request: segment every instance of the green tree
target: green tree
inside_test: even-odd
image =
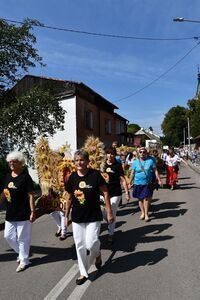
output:
[[[150,125],[149,130],[153,132],[153,127],[151,126]]]
[[[28,71],[29,67],[35,67],[37,62],[38,63],[43,66],[42,59],[38,54],[38,50],[33,47],[36,42],[36,37],[31,33],[32,27],[41,24],[36,20],[25,19],[21,26],[16,26],[5,21],[0,18],[0,90],[1,94],[7,89],[9,88],[21,78],[23,73]]]
[[[188,114],[190,121],[190,127],[191,135],[194,137],[198,136],[200,133],[200,94],[197,99],[188,100],[188,103],[187,103],[189,110],[189,116]]]
[[[135,133],[140,129],[140,126],[138,124],[130,123],[132,124],[128,124],[127,128],[127,132],[130,133],[134,134]]]
[[[65,112],[60,105],[56,96],[53,91],[44,87],[35,87],[23,96],[17,97],[8,104],[4,102],[0,109],[1,120],[0,127],[0,144],[4,146],[0,150],[2,156],[15,147],[16,147],[26,153],[30,160],[36,140],[39,136],[52,136],[58,129],[62,130],[63,128],[64,118]]]
[[[58,88],[47,86],[39,87],[35,87],[24,95],[18,96],[13,93],[10,87],[18,81],[28,71],[30,67],[35,67],[38,62],[43,67],[42,58],[38,55],[38,50],[33,47],[36,42],[36,38],[31,31],[33,27],[40,24],[39,21],[27,19],[19,26],[11,25],[0,19],[0,101],[1,99],[0,112],[1,119],[0,126],[0,156],[5,157],[6,153],[15,147],[26,152],[30,159],[32,156],[33,147],[37,138],[42,135],[49,136],[53,135],[58,129],[63,130],[64,116],[65,112],[60,105],[57,95]],[[60,92],[64,87],[58,89]]]
[[[187,123],[188,109],[185,108],[180,106],[175,106],[177,107],[172,107],[166,114],[161,126],[163,131],[164,136],[163,139],[163,143],[168,145],[171,146],[179,146],[180,144],[183,140],[183,128],[187,128]]]

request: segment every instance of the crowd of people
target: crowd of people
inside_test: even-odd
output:
[[[67,227],[70,217],[72,222],[72,227],[78,262],[80,272],[80,276],[76,279],[76,284],[81,286],[88,278],[88,272],[90,265],[94,262],[97,269],[101,268],[102,262],[99,237],[101,225],[103,219],[108,223],[108,234],[107,243],[111,246],[114,242],[114,236],[117,211],[122,199],[122,190],[124,190],[125,196],[127,203],[131,198],[130,191],[132,191],[132,197],[138,199],[140,211],[140,220],[150,221],[149,211],[154,190],[159,187],[163,186],[160,175],[161,172],[166,172],[166,185],[173,190],[176,186],[178,179],[179,163],[185,160],[176,154],[173,148],[166,151],[160,152],[155,148],[149,153],[145,147],[139,147],[128,153],[118,151],[117,142],[113,142],[110,148],[105,149],[105,171],[107,179],[97,170],[89,167],[89,157],[88,152],[82,149],[76,151],[74,155],[74,162],[76,167],[76,171],[72,172],[65,183],[65,190],[67,191],[66,208],[65,212],[61,211],[56,211],[51,213],[52,217],[54,218],[58,228],[55,235],[62,241],[66,239]],[[29,266],[29,254],[32,224],[35,220],[35,207],[33,182],[27,170],[24,166],[25,162],[22,152],[12,152],[6,157],[11,171],[6,175],[4,182],[4,189],[1,195],[0,203],[6,200],[6,215],[4,236],[10,246],[17,254],[17,267],[16,272],[24,271]]]

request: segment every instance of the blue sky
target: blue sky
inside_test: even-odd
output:
[[[150,86],[134,96],[121,100],[147,85],[170,68],[178,61],[193,47],[198,43],[195,39],[191,39],[180,41],[154,41],[111,38],[57,31],[41,28],[35,28],[33,32],[37,38],[37,48],[47,66],[43,68],[39,67],[29,70],[30,74],[45,76],[69,80],[73,80],[84,83],[119,107],[116,112],[126,118],[132,123],[136,123],[145,128],[152,126],[156,133],[161,133],[160,127],[165,115],[171,107],[178,105],[186,107],[188,99],[192,99],[196,91],[198,63],[200,65],[200,46],[196,47],[192,52],[167,74]],[[188,19],[199,20],[200,0],[83,0],[0,0],[0,17],[20,21],[27,17],[36,19],[46,25],[83,31],[129,36],[162,38],[182,38],[200,36],[200,23],[191,23],[185,22],[181,23],[173,22],[173,17],[183,17]]]

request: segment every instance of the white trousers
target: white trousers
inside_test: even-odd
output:
[[[88,277],[88,270],[90,266],[93,262],[96,257],[99,256],[100,252],[100,245],[99,236],[101,223],[99,220],[98,222],[82,223],[78,223],[72,222],[73,235],[76,248],[78,262],[80,273],[80,275],[87,277]],[[90,252],[89,257],[87,255],[87,250],[91,251]]]
[[[31,238],[32,228],[32,224],[29,220],[27,221],[17,221],[13,222],[5,221],[5,224],[4,237],[7,241],[10,246],[15,252],[19,254],[20,263],[27,265],[29,264],[29,254]]]
[[[116,222],[116,216],[118,207],[122,196],[121,195],[119,196],[115,196],[110,198],[111,207],[113,216],[114,218],[114,222],[110,224],[108,224],[108,233],[109,235],[113,235],[114,233]],[[107,219],[106,209],[104,207],[102,211],[103,217],[106,221]]]
[[[51,213],[51,214],[55,221],[57,225],[59,230],[61,229],[61,234],[64,235],[67,233],[67,227],[65,225],[65,213],[62,211],[55,211]]]

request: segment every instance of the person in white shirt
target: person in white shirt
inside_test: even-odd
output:
[[[161,158],[165,163],[168,155],[166,150],[164,148],[162,155],[161,154]]]
[[[184,160],[181,158],[176,154],[175,153],[173,149],[169,149],[169,151],[165,161],[166,165],[166,169],[167,173],[166,178],[166,184],[171,187],[171,189],[172,191],[175,187],[178,181],[178,179],[179,163]]]

